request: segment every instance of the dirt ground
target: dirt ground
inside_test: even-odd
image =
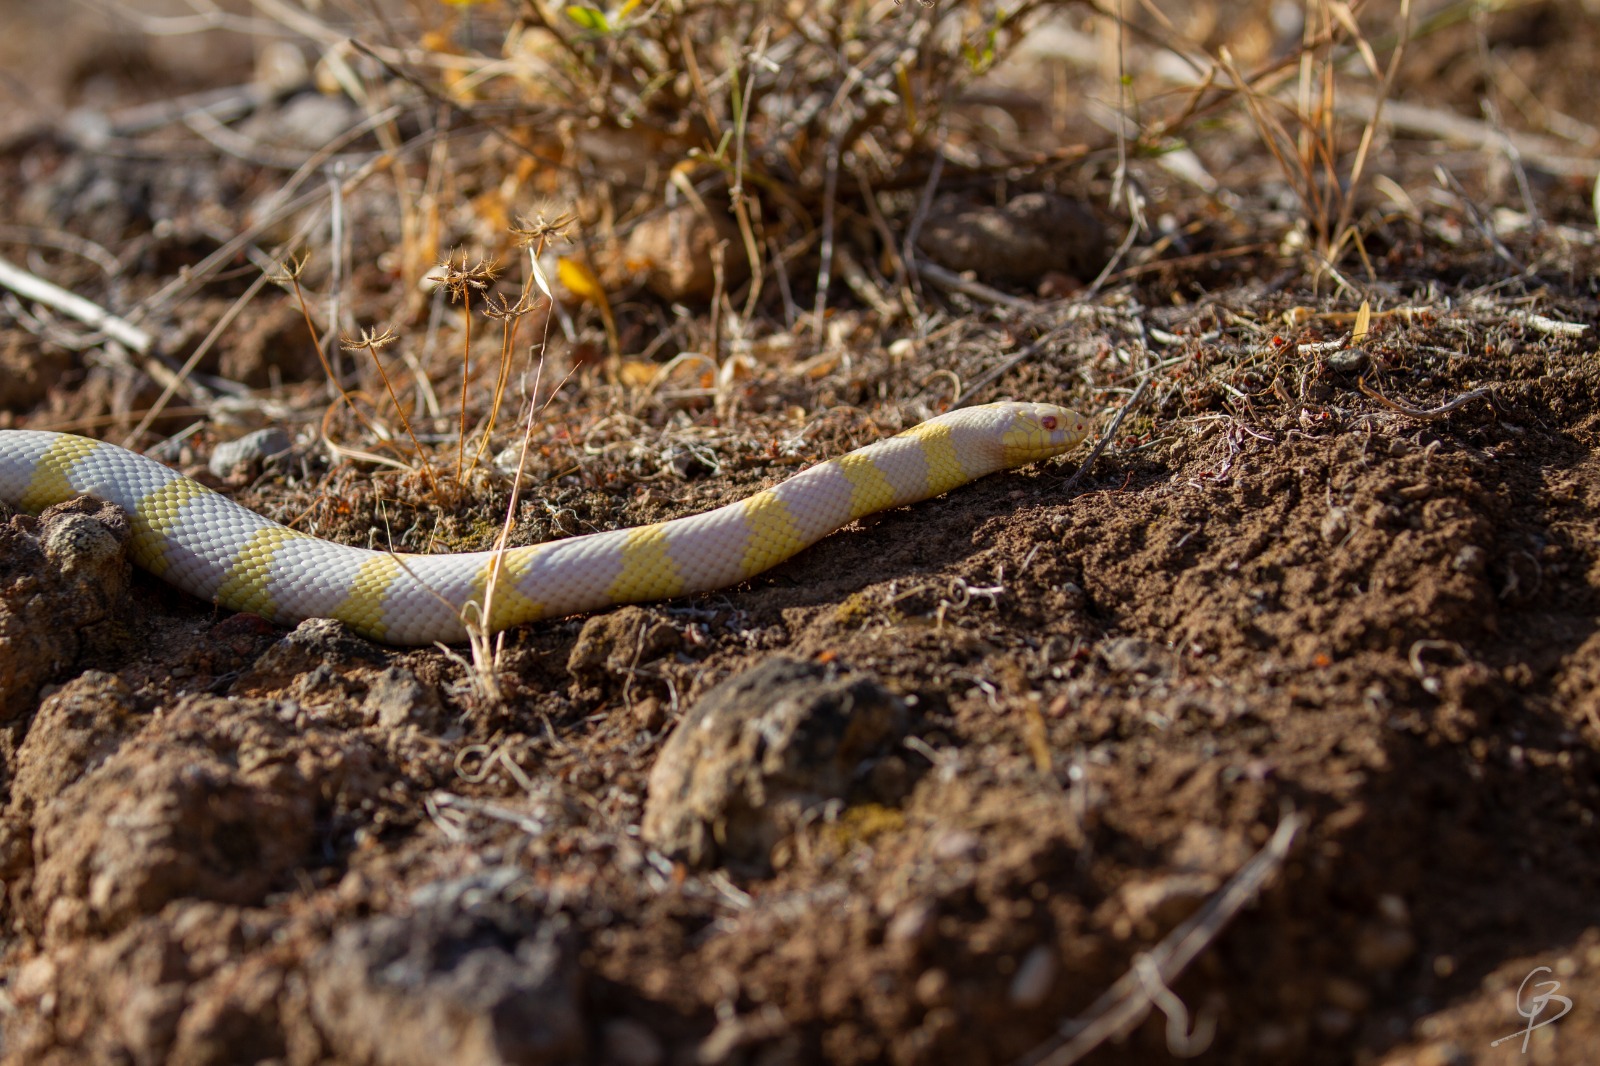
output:
[[[1024,282],[978,268],[979,290],[929,290],[936,328],[907,336],[840,285],[826,343],[752,339],[745,364],[647,378],[609,361],[593,310],[551,369],[516,543],[694,514],[970,399],[1047,398],[1093,414],[1102,430],[1136,397],[1105,452],[1081,474],[1082,452],[856,523],[745,586],[511,631],[491,696],[461,650],[387,648],[315,620],[289,631],[203,605],[128,567],[126,518],[87,500],[0,530],[0,881],[0,1053],[13,1064],[122,1063],[1063,1063],[1091,1036],[1090,1063],[1505,1063],[1592,1063],[1600,1046],[1600,309],[1591,141],[1566,143],[1575,164],[1397,131],[1373,156],[1398,191],[1337,285],[1284,236],[1295,210],[1269,158],[1237,125],[1194,147],[1228,187],[1208,196],[1147,158],[1136,165],[1153,228],[1091,299],[1056,298],[1090,281],[1127,225],[1105,210],[1110,166],[1086,166],[1073,213],[1087,269]],[[0,306],[0,427],[69,429],[123,441],[213,329],[195,373],[134,441],[268,516],[346,542],[439,551],[492,545],[511,483],[486,465],[457,492],[323,446],[327,385],[292,296],[271,287],[226,318],[263,265],[248,248],[208,261],[295,172],[169,139],[167,126],[107,129],[94,118],[232,83],[259,56],[241,36],[110,35],[88,8],[57,24],[10,4],[1,65],[0,256],[111,308],[159,302],[157,351],[140,358],[9,294]],[[1578,2],[1520,5],[1468,37],[1421,41],[1399,98],[1480,120],[1478,60],[1494,58],[1513,129],[1592,129],[1595,17]],[[359,323],[404,270],[383,253],[389,200],[363,186],[344,205],[355,251],[341,285]],[[331,98],[312,92],[254,114],[251,137],[291,154]],[[290,431],[291,451],[247,470],[208,472],[216,445],[268,424]],[[447,401],[428,438],[451,463],[458,342],[419,354]],[[642,352],[670,302],[640,294],[619,310],[623,347]],[[450,305],[420,297],[410,333],[456,331]],[[479,338],[476,389],[492,384],[496,325]],[[1363,299],[1380,312],[1359,344],[1348,337]]]

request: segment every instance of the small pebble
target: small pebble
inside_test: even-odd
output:
[[[1030,1009],[1041,1005],[1048,996],[1054,984],[1058,969],[1055,953],[1046,945],[1036,945],[1025,957],[1012,979],[1008,993],[1010,1002],[1015,1006],[1024,1009]]]
[[[1325,358],[1325,365],[1331,371],[1338,373],[1355,373],[1365,369],[1371,359],[1368,354],[1363,348],[1347,348],[1333,352]]]
[[[287,451],[292,443],[287,433],[282,428],[272,427],[250,433],[233,441],[218,444],[214,449],[208,466],[211,473],[218,478],[227,478],[242,466],[253,470],[266,459]]]

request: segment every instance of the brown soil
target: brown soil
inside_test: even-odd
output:
[[[747,586],[510,632],[493,699],[461,655],[379,647],[322,621],[285,630],[212,610],[125,566],[123,518],[83,502],[0,529],[1,1023],[7,1063],[1005,1063],[1022,1061],[1096,1004],[1259,855],[1264,879],[1245,907],[1205,926],[1202,949],[1152,1012],[1086,1062],[1170,1062],[1190,1026],[1209,1034],[1198,1062],[1523,1062],[1518,986],[1539,966],[1574,1009],[1528,1039],[1527,1062],[1587,1063],[1600,1043],[1600,376],[1595,232],[1584,183],[1535,174],[1544,225],[1501,229],[1502,255],[1455,200],[1390,219],[1368,244],[1378,279],[1329,297],[1297,258],[1230,248],[1275,242],[1271,190],[1227,214],[1150,165],[1146,190],[1191,242],[1175,266],[1131,272],[1080,309],[1043,298],[1024,308],[951,303],[950,326],[906,349],[845,303],[833,323],[847,353],[800,362],[777,344],[720,394],[641,390],[573,345],[574,376],[548,409],[514,536],[518,543],[694,513],[935,413],[1035,340],[1048,340],[974,395],[1062,400],[1109,421],[1142,379],[1146,390],[1104,455],[1076,481],[1081,455],[982,482],[844,530]],[[110,47],[77,26],[74,56],[28,83],[35,124],[0,130],[0,199],[32,233],[67,231],[127,254],[116,277],[11,228],[0,253],[108,305],[136,305],[245,225],[244,208],[280,177],[223,158],[175,169],[155,156],[100,154],[49,132],[54,101],[96,100]],[[200,370],[277,392],[300,440],[288,458],[215,483],[259,511],[346,542],[463,548],[491,544],[510,486],[500,475],[434,496],[418,475],[336,460],[313,443],[323,379],[287,296],[250,303]],[[33,319],[0,311],[5,426],[127,430],[161,389],[138,366],[67,350]],[[128,86],[155,99],[226,80],[229,55],[118,46]],[[254,276],[246,269],[210,284],[164,326],[164,354],[180,364]],[[1516,71],[1594,34],[1574,2],[1570,34],[1532,17],[1490,27]],[[1431,181],[1429,149],[1389,145],[1381,162],[1420,197]],[[1381,319],[1358,350],[1338,342],[1361,299],[1420,313]],[[197,474],[224,434],[211,421],[167,456]],[[1546,105],[1598,119],[1586,74],[1581,94],[1555,84]],[[211,398],[180,395],[154,429],[178,434]],[[374,254],[345,283],[369,296],[394,282]],[[1439,101],[1479,92],[1461,74],[1434,85]],[[1493,176],[1462,164],[1472,194],[1495,196]],[[1269,843],[1288,819],[1297,830],[1284,855]],[[383,209],[351,201],[353,225]]]

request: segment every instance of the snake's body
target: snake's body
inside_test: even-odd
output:
[[[867,514],[933,497],[984,475],[1064,452],[1085,438],[1088,422],[1077,413],[1047,404],[1002,403],[956,411],[814,467],[737,503],[671,521],[503,550],[441,555],[408,555],[335,544],[270,521],[152,459],[90,438],[42,431],[0,431],[0,499],[32,512],[86,493],[116,504],[129,514],[133,528],[132,556],[138,565],[190,594],[285,624],[312,617],[334,617],[375,641],[404,645],[460,641],[482,615],[485,594],[493,579],[488,630],[620,604],[653,600],[737,584],[786,559],[838,528]]]

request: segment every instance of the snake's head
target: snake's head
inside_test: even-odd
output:
[[[1057,405],[1042,403],[1015,402],[1003,405],[1011,418],[1011,424],[1003,433],[1004,465],[1010,469],[1070,451],[1088,437],[1091,427],[1088,418],[1072,410]]]

